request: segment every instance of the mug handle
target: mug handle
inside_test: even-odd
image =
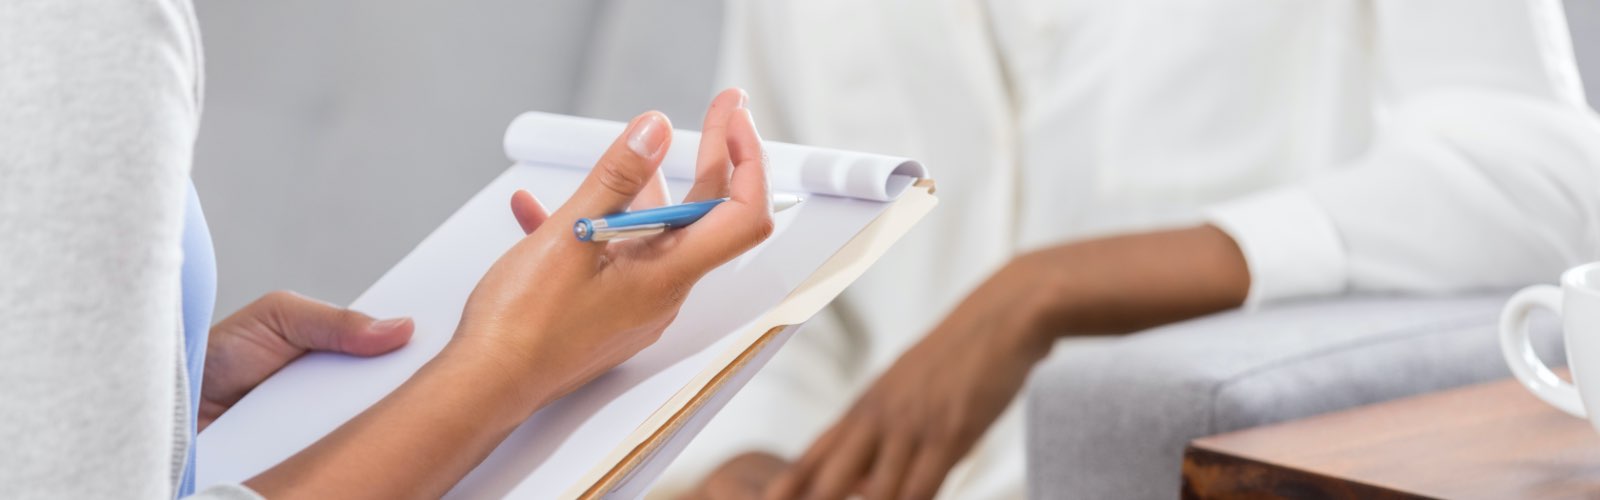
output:
[[[1512,297],[1502,312],[1500,323],[1500,338],[1503,355],[1511,371],[1525,387],[1545,402],[1567,413],[1579,418],[1586,418],[1586,412],[1575,386],[1560,379],[1537,355],[1529,338],[1528,315],[1533,309],[1541,307],[1562,315],[1562,289],[1549,285],[1537,285],[1523,289]]]

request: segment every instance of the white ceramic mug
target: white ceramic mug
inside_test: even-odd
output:
[[[1512,297],[1502,312],[1500,324],[1501,347],[1507,363],[1520,382],[1542,400],[1578,418],[1587,418],[1600,431],[1600,422],[1600,406],[1593,410],[1587,410],[1586,405],[1600,405],[1600,262],[1573,267],[1562,275],[1561,286],[1538,285],[1525,288]],[[1547,309],[1562,317],[1563,336],[1573,383],[1569,383],[1557,377],[1536,355],[1529,337],[1527,316],[1536,308]]]

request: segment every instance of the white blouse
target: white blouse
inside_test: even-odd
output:
[[[1098,235],[1211,221],[1240,243],[1252,272],[1251,303],[1355,291],[1450,292],[1553,280],[1566,267],[1597,257],[1600,240],[1600,124],[1583,99],[1560,2],[1556,0],[1118,0],[883,0],[813,0],[805,2],[730,2],[724,81],[750,89],[755,115],[769,138],[906,155],[925,161],[939,182],[942,205],[860,288],[894,288],[859,307],[897,320],[877,325],[889,330],[925,329],[902,321],[907,311],[942,310],[1015,252]],[[885,304],[900,295],[904,308]]]
[[[721,80],[750,90],[752,111],[767,138],[910,156],[925,161],[938,182],[941,205],[779,356],[745,393],[821,394],[822,371],[833,369],[860,387],[923,334],[963,295],[1019,251],[1106,234],[1211,222],[1227,231],[1243,249],[1253,278],[1247,305],[1352,292],[1444,293],[1555,280],[1562,269],[1600,255],[1600,122],[1584,103],[1559,0],[809,0],[802,2],[728,1]],[[1008,416],[945,487],[954,499],[1016,494],[1020,470],[1016,420]],[[800,410],[791,406],[774,420],[793,439],[756,441],[775,451],[798,454],[838,409]],[[756,420],[731,416],[712,424],[757,427]],[[688,455],[711,453],[711,440],[701,439]]]

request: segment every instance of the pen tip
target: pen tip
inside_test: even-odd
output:
[[[805,198],[796,195],[782,194],[772,196],[772,209],[774,213],[781,212],[800,204],[805,201]]]

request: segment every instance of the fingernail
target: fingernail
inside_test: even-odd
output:
[[[647,113],[644,117],[636,122],[630,131],[627,141],[628,148],[643,158],[654,158],[665,142],[667,131],[660,114],[654,113]]]
[[[402,327],[413,320],[409,317],[399,317],[379,321],[372,323],[369,329],[376,331],[391,331]]]
[[[738,90],[739,99],[737,104],[738,108],[748,109],[748,94],[742,89]]]

